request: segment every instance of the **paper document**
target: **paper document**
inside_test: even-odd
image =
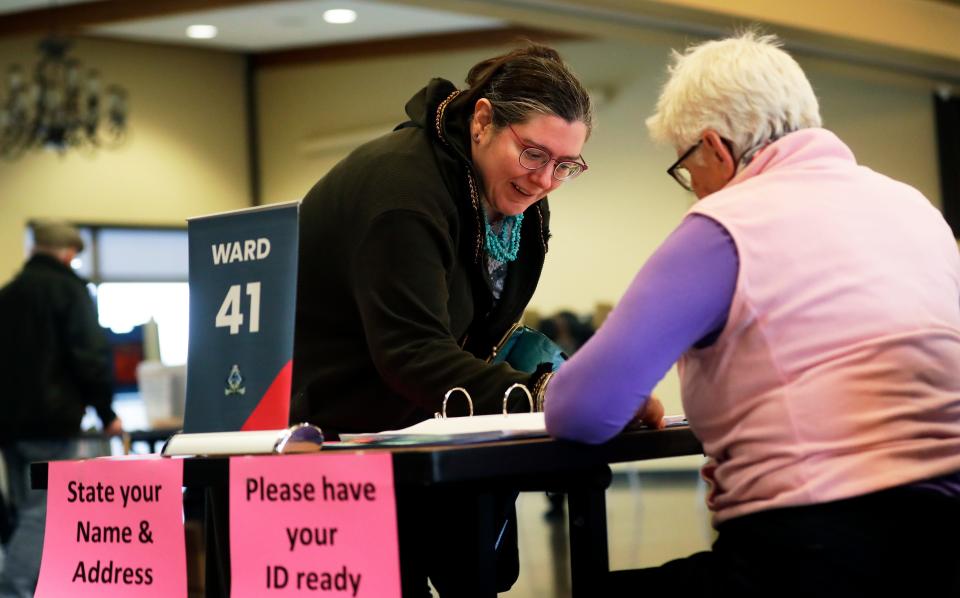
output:
[[[330,448],[346,448],[359,446],[412,446],[470,444],[512,439],[547,436],[543,413],[520,413],[506,415],[502,414],[429,419],[412,426],[403,429],[363,434],[341,434],[340,438],[342,442]]]
[[[663,419],[664,423],[664,427],[671,427],[688,425],[688,422],[684,414],[680,414],[678,415],[666,415]]]
[[[502,414],[439,418],[430,419],[400,430],[384,431],[378,435],[413,434],[422,435],[445,435],[484,432],[538,432],[546,435],[544,413],[516,413],[507,415]]]
[[[430,436],[445,437],[460,435],[491,433],[499,433],[502,437],[515,436],[547,436],[544,413],[513,413],[508,415],[499,414],[429,419],[404,429],[385,431],[373,434],[340,435],[342,439],[347,440],[363,437],[367,438],[380,437],[416,436],[421,438]],[[671,427],[688,423],[683,415],[664,416],[665,427]]]

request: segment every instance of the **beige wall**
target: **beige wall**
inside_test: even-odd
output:
[[[177,224],[194,215],[241,207],[249,203],[243,106],[243,59],[225,53],[97,40],[80,40],[76,48],[77,57],[101,69],[104,81],[123,83],[131,93],[131,139],[120,149],[88,155],[71,152],[63,156],[39,151],[15,162],[0,162],[0,277],[6,279],[22,262],[22,229],[29,218],[54,215],[81,221]],[[546,313],[563,307],[588,312],[597,301],[612,302],[620,296],[639,265],[678,222],[691,200],[662,171],[673,159],[672,149],[652,146],[642,123],[655,101],[670,47],[683,45],[684,39],[656,34],[649,40],[568,42],[557,45],[598,99],[596,130],[585,151],[591,172],[554,194],[554,237],[544,277],[532,306]],[[257,84],[264,202],[295,200],[363,138],[388,130],[403,118],[403,104],[430,76],[443,76],[460,83],[468,66],[498,48],[267,69],[260,71]],[[820,98],[825,122],[849,142],[863,163],[915,185],[939,205],[930,82],[800,55]],[[33,39],[0,40],[0,64],[33,62]]]
[[[178,224],[190,216],[244,207],[249,201],[243,98],[243,63],[240,57],[221,53],[107,41],[81,40],[75,53],[84,61],[101,69],[105,81],[122,83],[130,91],[132,137],[123,148],[91,155],[38,153],[0,167],[0,280],[11,276],[23,260],[23,225],[31,218],[53,215],[77,221]],[[565,42],[557,45],[597,98],[596,129],[584,153],[591,166],[589,173],[553,195],[553,237],[543,278],[531,306],[545,315],[562,308],[589,313],[597,302],[616,302],[644,260],[678,223],[692,200],[663,171],[675,159],[672,148],[655,147],[648,141],[643,121],[654,105],[671,46],[681,47],[687,38],[660,33],[620,40]],[[499,50],[497,48],[265,69],[258,74],[257,87],[263,198],[268,203],[300,198],[332,165],[362,140],[387,131],[403,119],[403,103],[432,76],[443,76],[460,84],[469,65]],[[847,141],[864,164],[916,186],[939,205],[930,81],[799,55],[820,98],[825,123]],[[32,62],[34,40],[0,40],[0,63]],[[671,374],[657,390],[671,412],[680,410],[676,378]]]
[[[663,171],[675,159],[672,148],[655,147],[648,140],[643,122],[655,103],[670,47],[659,35],[656,41],[597,41],[561,43],[558,47],[593,92],[598,102],[595,131],[584,152],[591,169],[586,175],[556,192],[552,198],[554,235],[542,281],[531,307],[547,313],[564,307],[589,312],[597,301],[614,302],[622,293],[640,264],[679,221],[692,200]],[[265,202],[297,199],[359,140],[384,132],[403,119],[402,107],[408,98],[432,76],[444,76],[460,84],[468,66],[499,49],[491,49],[295,67],[277,67],[261,71],[258,78],[259,112]],[[939,205],[936,157],[930,84],[915,79],[799,56],[820,98],[825,123],[848,141],[862,163],[914,185]]]
[[[571,42],[556,45],[596,97],[596,128],[583,154],[591,166],[588,173],[551,196],[554,235],[541,281],[530,307],[546,315],[563,308],[590,314],[598,302],[616,302],[646,258],[678,223],[694,198],[680,189],[664,172],[676,156],[671,148],[655,147],[647,138],[644,121],[656,101],[671,46],[682,47],[686,39],[657,34],[647,41],[632,40]],[[459,84],[471,64],[497,51],[491,49],[262,70],[258,76],[259,116],[265,202],[297,199],[357,142],[387,131],[403,119],[402,106],[431,76],[443,76]],[[940,205],[930,81],[799,55],[818,94],[825,123],[849,143],[862,163],[915,186]],[[671,413],[681,412],[677,377],[671,372],[655,391]]]
[[[77,41],[73,54],[86,65],[98,67],[103,82],[123,84],[131,96],[130,139],[119,149],[88,154],[71,151],[62,156],[44,151],[33,152],[15,162],[0,162],[0,282],[12,276],[23,261],[23,230],[30,218],[56,216],[74,221],[134,224],[183,224],[186,217],[249,206],[242,58],[231,54],[150,45],[85,39]],[[0,68],[15,62],[31,68],[35,61],[35,38],[0,39]]]

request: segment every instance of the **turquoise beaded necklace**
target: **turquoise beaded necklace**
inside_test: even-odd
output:
[[[486,222],[486,249],[491,258],[500,262],[511,262],[517,259],[521,235],[520,230],[524,215],[520,214],[504,217],[499,233],[493,231],[489,219],[485,218]]]

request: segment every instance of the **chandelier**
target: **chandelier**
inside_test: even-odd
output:
[[[62,154],[69,148],[93,148],[114,146],[124,140],[127,117],[126,90],[112,84],[102,91],[97,70],[91,69],[84,71],[79,61],[67,55],[70,44],[68,40],[56,37],[48,37],[39,43],[40,59],[33,72],[33,82],[28,82],[23,69],[15,64],[7,70],[5,96],[0,101],[0,158],[16,159],[30,149],[41,148],[52,149]]]

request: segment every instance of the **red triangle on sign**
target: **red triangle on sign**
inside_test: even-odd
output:
[[[273,430],[289,427],[290,396],[292,385],[292,365],[293,361],[291,358],[281,369],[255,408],[241,428],[242,431],[259,430]]]

